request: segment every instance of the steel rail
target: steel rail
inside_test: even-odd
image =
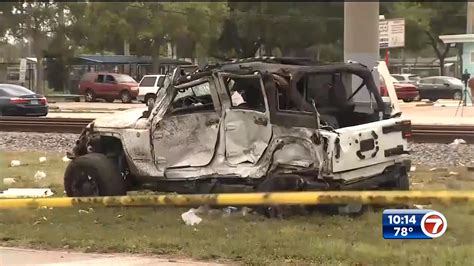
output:
[[[0,117],[0,131],[11,132],[30,132],[53,133],[80,133],[86,125],[93,121],[93,119],[87,118],[60,118],[38,117]],[[466,140],[469,143],[474,143],[474,125],[418,125],[414,124],[412,127],[412,136],[411,141],[417,142],[436,143],[449,143],[458,138]]]

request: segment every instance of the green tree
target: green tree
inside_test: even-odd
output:
[[[82,39],[83,35],[78,33],[77,29],[82,21],[82,17],[84,14],[86,5],[85,3],[63,2],[57,2],[57,23],[52,34],[47,48],[45,52],[48,85],[56,90],[62,91],[68,86],[67,82],[69,79],[69,70],[68,66],[71,65],[72,61],[79,46],[77,43]]]
[[[450,45],[445,44],[439,37],[440,35],[451,34],[461,34],[466,32],[466,17],[467,13],[466,2],[452,2],[448,4],[445,2],[396,2],[394,3],[384,3],[384,8],[387,13],[386,18],[405,18],[406,24],[406,48],[411,51],[416,52],[421,51],[427,45],[431,46],[440,63],[440,69],[441,75],[444,75],[444,67],[445,59],[450,51]]]
[[[44,93],[44,85],[43,81],[44,77],[43,60],[44,56],[44,52],[48,44],[49,39],[57,23],[57,6],[55,3],[41,2],[9,2],[0,4],[0,10],[3,14],[3,30],[6,34],[5,37],[12,37],[19,41],[28,40],[32,46],[34,54],[37,60],[36,74],[37,82],[36,91],[39,93]]]
[[[95,51],[103,51],[108,50],[121,53],[124,41],[128,42],[134,54],[143,55],[151,55],[153,59],[153,71],[159,71],[159,59],[167,41],[175,42],[184,38],[195,44],[195,56],[203,56],[207,54],[212,43],[219,35],[222,27],[222,23],[227,14],[227,3],[210,3],[134,2],[132,3],[89,3],[86,9],[84,17],[85,24],[78,25],[78,31],[87,36],[78,41],[83,45]]]
[[[343,3],[316,3],[290,2],[267,3],[259,2],[230,2],[230,18],[227,22],[225,31],[220,40],[219,46],[224,56],[233,49],[244,57],[254,56],[261,43],[265,46],[267,55],[272,51],[281,51],[282,55],[291,55],[295,52],[305,50],[311,46],[317,55],[318,51],[325,50],[327,45],[341,42],[343,37]],[[342,46],[340,52],[342,55]]]

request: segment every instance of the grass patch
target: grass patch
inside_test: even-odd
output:
[[[219,214],[201,215],[203,222],[195,227],[184,225],[179,215],[187,209],[159,208],[100,208],[87,213],[79,213],[77,209],[49,209],[0,211],[0,237],[2,245],[42,248],[65,248],[88,252],[120,252],[168,255],[206,260],[229,260],[255,264],[290,263],[311,263],[329,265],[387,265],[392,264],[415,265],[467,265],[472,262],[474,246],[473,234],[474,206],[460,206],[447,208],[439,207],[434,208],[445,214],[449,222],[448,232],[441,239],[400,241],[381,239],[381,212],[369,212],[360,217],[354,218],[343,216],[315,215],[304,217],[295,217],[285,220],[271,220],[252,215],[244,217],[238,214],[226,217]]]
[[[61,209],[25,209],[0,211],[0,245],[50,249],[69,249],[88,252],[116,252],[139,253],[217,261],[236,261],[247,264],[285,264],[359,265],[470,265],[474,258],[474,205],[459,205],[455,206],[434,206],[430,208],[443,212],[447,218],[449,226],[445,235],[437,240],[386,240],[382,239],[381,211],[370,211],[359,217],[335,216],[316,213],[310,216],[296,216],[284,220],[268,219],[255,215],[242,216],[239,212],[228,216],[219,211],[200,215],[204,220],[195,227],[185,225],[180,216],[187,208],[152,207],[148,208],[98,208],[82,211],[77,208]],[[0,177],[20,177],[20,182],[14,186],[52,187],[62,194],[62,181],[64,169],[67,164],[61,161],[63,154],[34,152],[0,152]],[[417,171],[412,174],[413,189],[453,189],[449,183],[459,185],[461,189],[474,189],[474,174],[460,167],[436,172],[417,165]],[[33,176],[37,170],[47,172],[47,178],[35,183]],[[30,165],[11,168],[7,164],[14,159],[21,160]],[[39,164],[38,159],[42,155],[49,159],[45,164]],[[459,174],[448,177],[451,171]]]
[[[66,154],[54,152],[12,152],[0,151],[0,190],[3,190],[9,187],[24,188],[50,188],[55,191],[55,195],[63,195],[63,175],[67,163],[63,162],[62,159]],[[34,177],[37,170],[46,173],[46,178],[36,181]],[[18,181],[13,185],[6,185],[2,182],[4,178],[14,178]],[[13,160],[19,160],[22,165],[15,167],[11,167],[9,163]],[[46,157],[47,161],[43,163],[38,162],[40,157]]]

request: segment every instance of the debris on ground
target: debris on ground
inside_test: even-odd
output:
[[[11,185],[17,182],[18,181],[14,178],[4,178],[3,180],[3,184],[6,185]]]
[[[0,198],[8,198],[27,197],[48,197],[54,195],[54,193],[48,188],[10,188],[0,193]]]
[[[447,172],[448,170],[448,168],[446,167],[436,167],[432,168],[428,171],[435,172],[433,171],[440,172]]]
[[[453,176],[459,176],[459,173],[458,172],[450,171],[448,174],[448,176],[452,177]]]
[[[10,166],[13,167],[20,166],[21,164],[22,163],[18,160],[13,160],[10,162]]]
[[[37,225],[44,221],[48,221],[48,219],[47,218],[43,216],[43,217],[33,223],[33,225]]]
[[[45,178],[46,178],[46,173],[42,171],[39,171],[39,170],[35,173],[34,177],[35,181],[39,181]]]
[[[238,211],[238,208],[237,207],[229,206],[225,208],[224,207],[223,212],[226,214],[230,214]]]
[[[45,157],[40,157],[39,159],[39,163],[43,163],[47,161],[47,158]]]
[[[253,210],[250,208],[246,207],[242,207],[241,211],[242,215],[242,216],[246,216]]]
[[[456,139],[451,143],[448,145],[453,146],[458,146],[460,144],[466,144],[467,142],[463,139]]]
[[[89,211],[81,209],[79,209],[78,212],[80,214],[89,214]]]
[[[182,220],[184,221],[186,225],[194,226],[195,225],[199,224],[202,220],[203,219],[196,215],[196,209],[192,208],[191,209],[181,215]]]

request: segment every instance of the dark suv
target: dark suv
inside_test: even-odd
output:
[[[112,102],[116,99],[120,99],[124,103],[129,103],[137,97],[138,93],[138,83],[133,78],[128,75],[124,74],[101,72],[92,72],[84,74],[79,85],[79,93],[85,96],[85,102],[92,102],[99,98],[106,100],[108,102]]]

